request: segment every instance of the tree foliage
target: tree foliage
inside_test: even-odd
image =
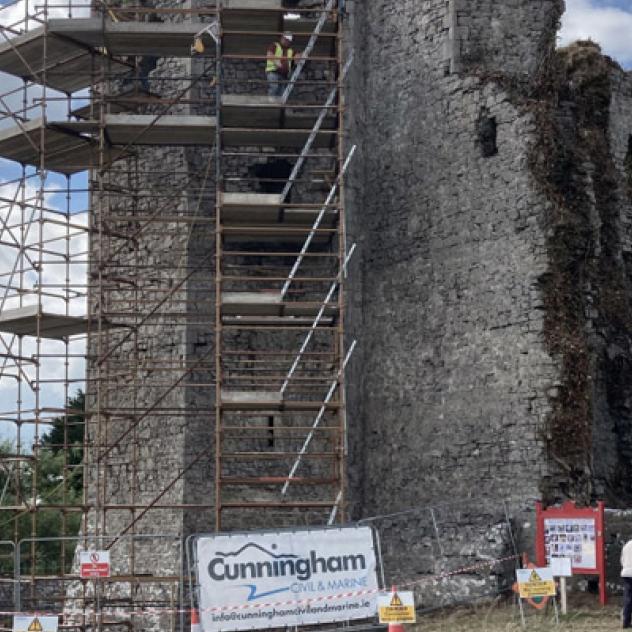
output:
[[[34,542],[24,542],[20,548],[22,572],[30,572],[34,569],[38,573],[53,573],[68,572],[74,551],[74,541],[62,544],[61,540],[44,540],[64,536],[78,535],[82,513],[78,511],[67,511],[64,507],[82,505],[83,479],[82,463],[83,459],[85,395],[79,390],[76,395],[69,398],[67,408],[82,412],[54,419],[49,430],[31,452],[21,455],[25,458],[16,459],[16,447],[9,441],[0,442],[0,540],[16,542],[36,538]],[[13,574],[14,564],[11,557],[12,551],[10,545],[0,545],[0,574],[5,575]]]

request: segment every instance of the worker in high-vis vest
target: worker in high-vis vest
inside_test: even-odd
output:
[[[293,39],[293,34],[289,32],[285,32],[281,37],[279,41],[272,44],[268,47],[266,58],[266,74],[268,82],[268,95],[274,97],[278,97],[282,96],[287,85],[287,81],[292,71],[293,64],[298,57],[295,53],[291,46]]]

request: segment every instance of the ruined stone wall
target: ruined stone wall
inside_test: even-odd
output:
[[[360,409],[354,417],[364,432],[352,432],[352,441],[363,435],[360,451],[366,456],[359,489],[363,511],[374,513],[401,507],[395,489],[406,489],[409,504],[446,496],[503,494],[509,490],[527,496],[537,495],[539,479],[547,473],[539,431],[550,408],[546,391],[554,385],[559,370],[542,341],[543,317],[538,278],[549,266],[539,217],[546,202],[535,189],[527,166],[534,121],[498,83],[465,73],[445,73],[446,1],[426,2],[422,13],[414,2],[375,2],[355,7],[363,19],[363,66],[366,103],[362,118],[365,176],[365,194],[352,222],[362,243],[363,294],[359,332],[365,348]],[[497,133],[496,147],[489,150],[486,125],[493,120]],[[536,31],[537,39],[547,36],[552,46],[555,30]],[[487,20],[496,19],[494,3],[488,3]],[[388,470],[391,476],[385,481],[380,474]]]
[[[516,518],[531,511],[531,498],[542,497],[549,503],[570,497],[584,503],[605,496],[612,505],[624,506],[629,493],[630,415],[629,271],[631,142],[630,78],[597,51],[587,54],[554,53],[555,35],[562,7],[560,2],[450,2],[354,3],[350,30],[361,60],[352,77],[350,127],[361,148],[348,188],[350,237],[362,245],[352,269],[350,336],[359,336],[362,350],[349,374],[351,463],[350,478],[358,517],[466,497],[524,499],[512,509]],[[485,522],[474,510],[462,514],[466,531]],[[463,547],[463,537],[456,533],[448,547]]]

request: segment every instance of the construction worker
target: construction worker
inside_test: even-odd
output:
[[[624,586],[624,597],[622,617],[622,627],[625,629],[632,627],[632,540],[629,540],[622,549],[621,558],[621,575]]]
[[[291,74],[294,61],[298,58],[291,46],[293,39],[293,34],[289,32],[284,32],[279,41],[272,44],[268,47],[266,58],[266,72],[268,83],[268,96],[278,97],[282,96],[286,86],[285,83],[289,78]]]

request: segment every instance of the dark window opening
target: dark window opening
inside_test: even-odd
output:
[[[268,426],[269,430],[268,435],[268,447],[269,447],[273,448],[275,444],[274,431],[274,416],[269,416],[268,419]]]
[[[478,125],[478,138],[481,149],[482,156],[487,158],[498,154],[497,137],[497,123],[495,117],[482,116]]]
[[[632,188],[632,134],[628,136],[627,150],[624,165],[625,171],[626,173],[628,186]]]

